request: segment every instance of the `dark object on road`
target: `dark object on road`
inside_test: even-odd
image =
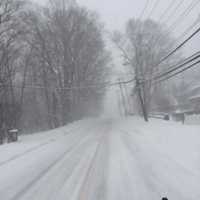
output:
[[[163,198],[161,199],[163,200],[167,200],[169,199],[165,197]]]
[[[164,120],[169,121],[170,119],[169,115],[165,115],[164,118]]]
[[[12,129],[8,131],[8,137],[7,135],[8,139],[8,143],[15,142],[18,140],[18,130],[16,129]]]

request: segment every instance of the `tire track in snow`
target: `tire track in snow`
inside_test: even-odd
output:
[[[28,154],[40,149],[41,148],[53,142],[55,142],[55,139],[51,139],[45,142],[35,146],[23,152],[24,153],[17,154],[14,156],[13,156],[10,158],[4,161],[0,162],[0,167],[10,162],[15,160]]]
[[[155,179],[151,179],[153,176],[151,172],[151,168],[149,168],[142,163],[141,162],[141,158],[136,154],[139,154],[141,150],[140,149],[139,145],[134,141],[133,143],[131,138],[131,140],[124,137],[131,133],[129,133],[125,131],[120,130],[120,137],[125,149],[129,152],[131,159],[131,161],[134,165],[137,171],[134,173],[137,173],[140,177],[141,181],[146,187],[146,188],[151,190],[157,197],[158,195],[158,199],[161,199],[163,195],[155,185]]]
[[[72,152],[74,150],[78,148],[82,143],[90,137],[92,136],[90,135],[89,135],[83,139],[82,140],[77,142],[77,141],[70,145],[72,146],[65,151],[55,160],[46,168],[43,170],[22,189],[19,192],[9,199],[10,200],[18,200],[26,194],[31,187],[32,187],[38,182],[52,169],[61,161],[64,159],[67,154]],[[74,148],[75,146],[75,149]]]
[[[44,147],[45,146],[58,141],[63,137],[63,135],[58,139],[52,138],[47,140],[46,142],[42,143],[39,144],[21,153],[17,154],[14,156],[13,156],[10,158],[4,161],[0,162],[0,167],[9,163],[15,160],[27,155],[28,154],[36,151]],[[68,136],[74,133],[74,132],[72,131],[76,131],[81,129],[81,127],[77,128],[74,128],[74,130],[73,129],[64,133],[64,138],[67,135]]]
[[[40,200],[48,200],[53,199],[51,200],[57,199],[60,192],[64,186],[64,185],[70,181],[70,179],[74,174],[77,169],[77,168],[81,168],[81,172],[82,170],[83,165],[86,161],[86,164],[90,158],[90,155],[93,148],[94,150],[95,144],[98,140],[97,136],[90,136],[87,138],[85,138],[83,142],[77,147],[73,149],[70,153],[71,154],[66,154],[62,159],[57,162],[57,164],[50,169],[38,180],[24,193],[20,199]],[[50,189],[47,189],[52,183],[54,187],[50,187]],[[72,191],[70,191],[71,195]],[[59,175],[62,174],[62,176]]]
[[[187,168],[183,165],[171,157],[166,153],[162,152],[162,154],[158,149],[157,150],[155,146],[156,144],[150,148],[155,152],[156,152],[157,156],[158,154],[161,159],[162,157],[163,164],[167,165],[169,163],[173,163],[173,165],[180,169],[180,170],[184,172],[184,174],[186,174],[194,177],[198,176],[200,181],[200,173],[195,171],[195,172]],[[126,131],[122,130],[120,131],[132,138],[131,140],[133,140],[133,134],[130,133]],[[136,149],[139,145],[135,143],[136,147]],[[142,133],[141,131],[137,130],[139,134],[140,132]]]
[[[137,143],[133,138],[132,134],[126,131],[121,131],[121,137],[124,143],[124,145],[129,151],[132,155],[133,159],[138,166],[138,169],[144,181],[147,185],[149,187],[153,190],[159,194],[160,198],[163,196],[166,196],[179,199],[187,200],[189,198],[185,197],[184,197],[183,193],[179,191],[177,187],[174,184],[174,182],[167,182],[165,178],[161,179],[156,171],[155,167],[159,167],[162,165],[165,158],[165,155],[159,155],[159,152],[154,151],[154,156],[152,152],[151,153],[152,155],[158,159],[161,157],[162,159],[159,163],[160,166],[155,166],[157,165],[150,162],[152,161],[148,160],[149,156],[145,154],[144,150]],[[167,172],[168,167],[166,165],[165,168],[165,172]],[[162,173],[162,178],[164,174],[164,178],[166,174],[166,173]],[[165,192],[163,193],[165,194],[161,194],[161,191]],[[151,152],[149,151],[145,153],[149,153]],[[169,167],[169,163],[172,164],[167,161]],[[181,168],[178,169],[182,170]],[[132,138],[129,137],[131,136]]]
[[[87,168],[88,163],[90,165],[92,158],[93,160],[93,155],[95,151],[97,147],[97,143],[96,145],[97,141],[95,144],[91,144],[88,151],[88,149],[87,149],[85,154],[84,157],[81,158],[78,163],[72,170],[70,174],[68,172],[68,176],[66,176],[64,180],[60,190],[59,189],[58,194],[55,195],[54,198],[51,198],[52,200],[57,199],[72,199],[72,196],[75,195],[76,191],[77,185],[75,187],[75,183],[77,184],[80,182],[81,176],[84,171],[84,168]],[[61,198],[56,198],[59,196]],[[94,148],[94,152],[93,151]]]
[[[90,181],[88,174],[90,174],[92,169],[91,168],[94,164],[94,162],[97,156],[97,152],[99,152],[99,142],[101,139],[102,138],[98,138],[98,139],[95,143],[90,145],[91,147],[89,154],[87,155],[87,159],[83,160],[80,164],[81,165],[76,166],[76,168],[66,182],[62,188],[56,199],[63,200],[67,199],[76,200],[80,199],[83,200],[90,200],[87,198],[83,198],[86,196],[83,196],[83,187],[86,186],[87,182]],[[90,186],[90,191],[95,191],[93,190],[92,190],[93,184],[91,188]],[[88,193],[86,194],[84,192],[84,195],[89,195]],[[94,181],[98,181],[97,179]],[[95,198],[91,199],[94,200]],[[93,183],[94,184],[97,182]]]
[[[99,140],[96,150],[88,168],[85,175],[84,179],[80,188],[76,199],[79,200],[94,200],[94,197],[92,199],[91,195],[93,196],[93,195],[96,191],[98,193],[97,195],[105,196],[105,191],[100,190],[100,188],[102,185],[102,183],[99,183],[97,179],[100,175],[101,174],[95,174],[95,170],[97,170],[99,166],[100,168],[103,167],[102,164],[105,165],[105,159],[101,164],[101,166],[97,164],[99,160],[100,153],[102,153],[101,151],[104,145],[106,145],[105,141],[107,140],[105,139],[109,131],[107,125],[112,126],[109,124],[110,123],[106,124],[104,130],[100,139]],[[98,192],[97,190],[93,191],[92,190],[93,194],[91,194],[91,189],[93,187],[98,188]],[[105,175],[105,168],[103,174]],[[94,180],[94,175],[95,177],[95,183]],[[104,198],[100,198],[98,199],[104,199],[105,197]],[[106,187],[104,184],[103,186]],[[99,178],[104,178],[102,177],[101,177]],[[101,191],[101,194],[98,194],[100,193]],[[97,200],[98,198],[95,198]],[[104,158],[106,159],[105,156]]]
[[[61,171],[63,171],[62,175],[67,176],[61,179],[61,182],[57,181],[60,186],[60,187],[62,191],[62,185],[64,189],[66,184],[71,185],[67,187],[71,187],[70,194],[70,199],[76,189],[76,185],[74,189],[73,187],[73,182],[68,179],[76,179],[73,181],[77,182],[78,179],[80,183],[80,177],[86,175],[82,173],[85,169],[83,167],[84,164],[87,169],[89,164],[89,167],[93,161],[93,157],[97,156],[96,155],[96,149],[97,151],[99,141],[102,136],[101,135],[101,131],[99,134],[99,129],[96,130],[97,134],[92,133],[84,138],[84,142],[73,150],[71,153],[66,155],[67,157],[64,156],[63,160],[58,161],[58,166],[56,163],[55,168],[53,167],[43,176],[32,185],[26,192],[21,195],[19,199],[37,199],[35,200],[40,199],[40,196],[36,196],[36,198],[34,196],[34,191],[41,193],[40,192],[40,188],[42,193],[42,188],[45,190],[46,186],[45,182],[45,178],[47,184],[51,179],[55,178],[51,175],[55,175]],[[73,159],[71,158],[75,156],[75,151],[80,151],[78,152],[85,156],[78,161],[77,161],[75,165],[73,164],[74,167],[70,166],[70,173],[67,168],[67,164],[69,164],[68,159]],[[48,198],[46,198],[46,196],[44,193],[45,198],[41,198],[41,200],[45,199],[58,199],[59,191],[57,191],[56,197],[54,191],[54,198],[52,196]],[[93,154],[93,149],[91,153],[92,145],[95,150]],[[77,170],[79,174],[78,178],[77,176]],[[67,195],[66,191],[66,187],[65,189],[65,195],[66,195]],[[87,151],[86,155],[85,155],[84,151]],[[66,197],[64,198],[60,198],[62,199],[66,199]],[[57,189],[59,188],[56,185]],[[51,173],[54,172],[53,174]],[[76,177],[73,176],[75,175]]]

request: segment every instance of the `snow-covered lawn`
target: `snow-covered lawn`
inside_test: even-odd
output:
[[[186,116],[185,120],[186,124],[191,125],[200,125],[200,114],[196,115],[186,115]]]
[[[200,199],[200,126],[192,126],[158,120],[151,120],[148,124],[144,123],[142,119],[134,117],[129,118],[109,119],[89,119],[76,122],[68,126],[56,129],[51,131],[20,137],[19,142],[0,146],[0,199],[5,200],[96,200],[137,200],[156,199],[160,200],[164,196],[168,196],[169,200],[195,200]]]

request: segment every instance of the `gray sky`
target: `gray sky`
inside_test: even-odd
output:
[[[196,0],[77,0],[79,4],[96,11],[100,16],[102,20],[105,24],[107,29],[110,30],[120,29],[124,28],[124,26],[127,20],[133,17],[139,17],[146,4],[147,1],[149,2],[142,19],[146,19],[154,6],[156,2],[158,2],[151,17],[155,20],[161,22],[164,20],[169,27],[174,22],[175,22],[184,10],[189,6],[191,2]],[[179,21],[173,32],[175,36],[179,37],[197,18],[200,12],[200,3],[196,6],[188,16]],[[186,47],[186,51],[195,48],[196,51],[195,46],[199,48],[199,45],[197,45],[199,43],[200,37],[198,37],[198,43],[196,38]],[[47,0],[33,0],[39,3],[43,2]],[[176,5],[180,5],[174,14],[173,10],[178,6]],[[171,9],[167,9],[171,5]],[[164,17],[160,17],[165,13]],[[191,29],[191,33],[195,28]],[[181,5],[180,2],[184,2]],[[198,27],[199,23],[197,26]]]
[[[125,24],[127,20],[133,17],[137,17],[138,18],[141,14],[145,6],[147,1],[149,2],[144,14],[143,19],[147,18],[154,7],[155,3],[157,3],[153,12],[151,16],[154,20],[161,22],[165,20],[168,27],[175,22],[181,14],[194,0],[148,0],[90,0],[77,0],[78,3],[85,6],[98,12],[101,17],[103,22],[105,23],[108,30],[123,29]],[[195,21],[200,13],[200,1],[197,7],[196,5],[189,15],[178,22],[174,29],[173,34],[178,37]],[[198,42],[199,44],[200,37],[192,39],[194,40],[185,47],[185,52],[191,53],[191,49],[195,52],[199,47]],[[172,12],[178,7],[177,12]],[[195,29],[191,29],[191,32],[196,29],[196,27],[193,28]],[[184,2],[181,5],[180,2]],[[164,16],[163,13],[167,13]],[[196,26],[198,27],[200,23]]]
[[[141,13],[146,4],[147,1],[149,2],[143,18],[146,18],[157,1],[158,2],[152,15],[152,18],[159,21],[159,20],[162,15],[170,5],[173,1],[173,6],[169,9],[165,18],[165,19],[169,17],[170,13],[179,3],[180,6],[179,2],[183,1],[183,2],[179,8],[176,13],[173,14],[174,18],[169,18],[169,24],[173,22],[180,14],[191,2],[196,0],[75,0],[80,4],[98,12],[101,17],[103,22],[105,22],[106,26],[110,29],[118,29],[122,28],[124,24],[129,18],[134,17],[138,17]],[[195,7],[189,16],[182,22],[180,26],[183,27],[195,19],[200,11],[200,2],[199,5]],[[33,0],[39,3],[45,2],[47,0]]]
[[[134,17],[139,17],[142,11],[145,6],[145,4],[148,0],[77,0],[77,2],[98,12],[103,20],[106,24],[109,29],[118,29],[122,28],[124,24],[129,18]],[[153,0],[149,0],[149,3],[147,7],[146,11],[143,17],[144,18],[146,18],[149,14],[156,2],[158,2],[152,15],[152,18],[159,21],[160,17],[164,13],[171,3],[173,1],[173,5],[172,10],[168,9],[168,11],[172,11],[178,5],[181,0]],[[169,15],[172,13],[168,12],[165,18],[164,19],[168,18],[169,16],[169,24],[173,22],[180,14],[193,0],[185,0],[183,4],[180,6],[176,13],[172,14],[174,15],[173,19],[170,19]],[[197,18],[197,14],[200,9],[200,2],[199,4],[183,22],[181,22],[180,28],[182,28],[188,24],[196,18]]]

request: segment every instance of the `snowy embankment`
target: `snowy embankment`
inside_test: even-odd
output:
[[[65,127],[59,128],[49,131],[34,134],[28,135],[23,135],[19,136],[19,139],[17,143],[3,144],[5,145],[0,146],[0,166],[10,161],[17,159],[17,158],[22,156],[25,154],[30,153],[39,149],[46,145],[50,144],[70,133],[72,132],[72,129],[74,131],[80,127],[81,128],[85,128],[89,122],[90,125],[91,120],[83,120],[85,121],[76,122],[69,125]]]
[[[108,119],[93,119],[77,122],[65,127],[51,131],[28,136],[22,136],[18,143],[0,146],[0,199],[7,200],[88,200],[147,200],[145,199],[159,200],[164,196],[168,196],[169,200],[174,199],[195,200],[200,199],[200,126],[190,126],[158,120],[151,120],[150,123],[144,123],[142,119],[130,117],[132,118]]]
[[[133,118],[127,119],[123,121],[125,122],[120,123],[119,128],[125,129],[134,134],[134,138],[136,135],[133,133],[138,133],[137,135],[140,140],[140,144],[144,145],[144,149],[149,147],[153,148],[161,153],[167,154],[170,158],[189,169],[200,172],[200,125],[182,125],[181,123],[173,122],[166,122],[162,120],[150,119],[150,123],[145,123],[140,119],[134,119],[134,123],[138,124],[135,127],[133,124]]]
[[[179,123],[160,121],[162,120],[152,120],[148,123],[144,123],[140,118],[130,118],[128,119],[123,119],[115,123],[113,132],[120,131],[121,138],[131,155],[125,153],[121,161],[122,165],[115,174],[119,174],[124,170],[127,176],[126,180],[127,184],[122,184],[122,186],[126,192],[124,198],[127,199],[158,199],[162,196],[167,196],[171,199],[186,199],[195,200],[200,198],[200,126],[193,126],[183,125]],[[117,199],[118,191],[113,199]],[[117,181],[113,181],[113,185],[115,185]],[[113,164],[111,171],[115,168]],[[127,189],[129,184],[131,187]],[[127,194],[131,191],[131,194]],[[118,199],[123,199],[122,197]],[[120,181],[122,183],[121,178]]]

